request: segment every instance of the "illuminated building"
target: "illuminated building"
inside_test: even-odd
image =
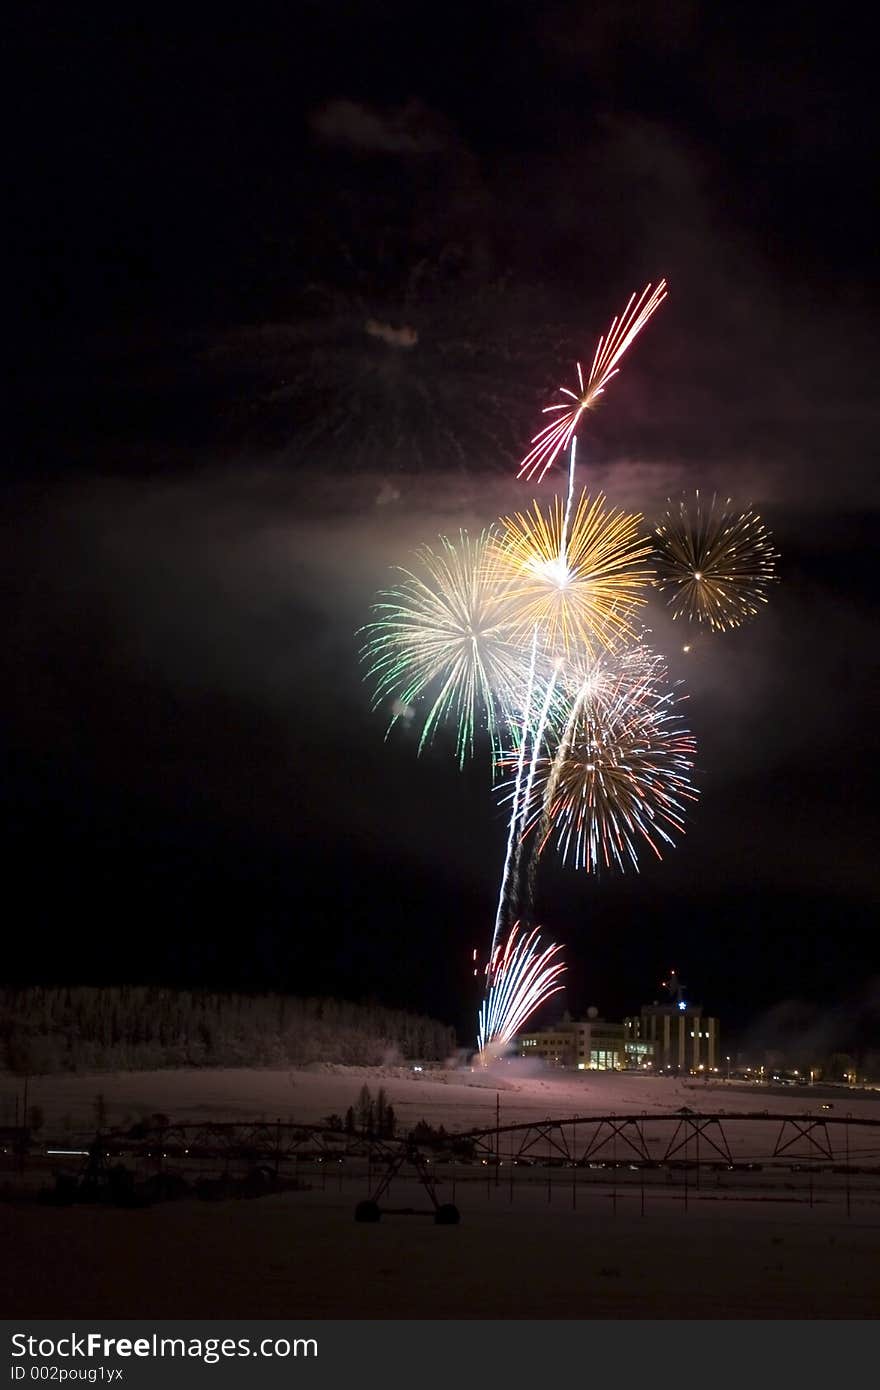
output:
[[[612,1023],[600,1018],[595,1008],[589,1008],[587,1020],[571,1020],[567,1014],[556,1025],[521,1034],[516,1040],[516,1049],[521,1057],[536,1057],[551,1065],[577,1070],[647,1070],[708,1075],[718,1071],[719,1047],[719,1019],[704,1015],[702,1005],[692,1003],[685,998],[685,987],[673,969],[663,984],[668,996],[667,1000],[643,1006],[639,1015],[625,1018],[623,1023]]]
[[[584,1020],[566,1020],[546,1029],[521,1034],[516,1041],[517,1050],[522,1057],[537,1057],[552,1065],[583,1070],[621,1070],[625,1064],[625,1024],[610,1023],[595,1016]]]
[[[702,1007],[680,998],[671,1003],[655,1003],[643,1006],[639,1015],[624,1019],[626,1053],[628,1057],[635,1058],[642,1047],[650,1048],[654,1069],[681,1072],[709,1073],[717,1070],[719,1051],[719,1020],[703,1014]]]

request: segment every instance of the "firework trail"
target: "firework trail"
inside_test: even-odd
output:
[[[427,692],[436,692],[426,714],[419,741],[420,752],[442,722],[450,718],[456,726],[456,751],[460,766],[473,751],[476,727],[484,722],[495,751],[517,707],[524,682],[522,650],[512,639],[504,584],[491,574],[486,558],[491,532],[483,531],[474,539],[462,530],[456,543],[441,536],[438,550],[424,545],[416,554],[418,571],[400,568],[401,583],[381,593],[372,608],[377,617],[363,629],[368,639],[360,655],[369,663],[367,675],[375,680],[374,708],[387,699],[394,701],[395,712],[409,708]],[[393,713],[392,726],[401,715]]]
[[[541,481],[561,451],[567,447],[575,435],[581,416],[596,403],[610,380],[619,370],[618,362],[668,294],[664,278],[654,289],[649,282],[637,300],[633,293],[622,315],[613,319],[607,334],[599,339],[589,375],[585,383],[581,363],[577,362],[578,391],[561,386],[559,390],[569,401],[546,406],[543,413],[556,417],[530,441],[533,447],[521,462],[518,476]]]
[[[581,658],[557,665],[559,678],[554,705],[545,726],[548,744],[555,736],[557,752],[569,728],[576,702],[584,699],[588,690],[594,695],[609,691],[613,682],[625,677],[635,684],[649,676],[658,681],[666,675],[664,660],[643,645],[635,645],[620,654],[613,665],[606,657],[593,661]],[[518,823],[520,830],[516,848],[516,874],[520,872],[520,864],[531,829],[538,824],[538,832],[531,840],[533,851],[528,858],[525,883],[522,888],[520,900],[525,908],[530,907],[535,897],[537,869],[540,856],[538,845],[544,842],[549,823],[546,806],[546,767],[552,763],[552,757],[545,762],[545,773],[539,784],[539,809],[532,813],[531,809],[540,758],[537,746],[533,751],[527,789]],[[503,758],[500,765],[510,764],[510,758]]]
[[[517,766],[505,854],[490,950],[490,960],[493,956],[501,928],[514,848],[516,829],[520,816],[520,799],[527,744],[536,666],[538,631],[536,626],[533,633],[530,662],[522,718]]]
[[[638,870],[638,848],[645,843],[661,858],[661,844],[673,845],[673,834],[685,831],[685,803],[698,797],[691,780],[696,749],[695,740],[678,715],[675,689],[666,687],[663,659],[641,651],[629,662],[598,668],[584,683],[576,698],[554,759],[545,759],[537,780],[542,802],[524,831],[537,830],[537,855],[554,839],[563,861],[596,873],[602,867],[624,870],[628,862]]]
[[[493,949],[500,926],[502,907],[506,896],[509,871],[514,885],[519,883],[523,841],[523,835],[517,832],[517,826],[524,823],[528,815],[538,758],[544,739],[561,663],[559,657],[553,662],[541,711],[532,741],[532,752],[524,797],[520,802],[520,791],[526,744],[526,727],[530,711],[524,712],[518,764],[517,781],[512,804],[507,849],[492,944]],[[567,572],[568,541],[576,456],[576,437],[571,442],[568,492],[559,541],[558,559],[560,572]],[[537,624],[533,631],[533,651],[530,669],[529,699],[530,703],[535,673],[535,660],[538,629]],[[511,868],[511,848],[515,843],[515,850]]]
[[[620,647],[636,636],[631,617],[644,600],[643,592],[652,575],[644,565],[651,553],[650,544],[639,536],[640,515],[606,508],[603,495],[591,501],[583,492],[572,515],[556,496],[545,511],[534,500],[531,511],[503,519],[487,546],[487,561],[493,581],[501,586],[508,597],[512,640],[520,641],[537,626],[547,655],[569,657],[582,651],[595,655],[599,650]]]
[[[512,881],[515,892],[520,882],[523,847],[525,839],[524,828],[528,821],[537,767],[540,753],[545,737],[558,678],[562,663],[558,660],[554,663],[552,673],[548,681],[544,700],[538,722],[534,734],[529,770],[524,793],[517,814],[517,824],[519,831],[515,835],[515,850],[512,871]],[[531,907],[533,880],[531,875],[527,882],[526,907]]]
[[[779,558],[768,531],[759,515],[750,509],[738,514],[729,499],[719,506],[715,495],[707,506],[696,491],[693,503],[684,498],[676,505],[668,503],[666,516],[655,532],[656,588],[669,594],[667,602],[674,618],[706,625],[715,632],[736,628],[757,614],[760,605],[767,602],[766,588],[775,578],[775,561]]]
[[[566,967],[557,958],[562,946],[552,944],[541,949],[540,927],[520,936],[520,923],[516,921],[503,944],[494,945],[486,971],[487,979],[486,994],[478,1016],[478,1050],[484,1055],[489,1048],[503,1050],[512,1040],[535,1010],[548,999],[564,987],[558,982]]]
[[[577,437],[576,435],[571,439],[569,465],[568,486],[560,547],[560,557],[564,565],[567,560],[568,538],[573,496],[576,459]]]

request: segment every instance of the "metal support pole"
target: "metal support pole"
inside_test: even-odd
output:
[[[697,1164],[696,1175],[696,1186],[698,1192],[700,1188],[700,1129],[698,1123],[695,1127],[696,1149],[696,1160]]]

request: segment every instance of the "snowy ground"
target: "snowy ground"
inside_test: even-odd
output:
[[[574,1209],[565,1183],[553,1189],[550,1202],[539,1185],[509,1201],[505,1187],[475,1182],[469,1191],[459,1187],[460,1226],[438,1227],[426,1216],[386,1215],[378,1225],[359,1225],[351,1217],[356,1193],[347,1187],[222,1203],[177,1202],[134,1212],[102,1207],[46,1208],[0,1204],[0,1244],[7,1256],[0,1267],[0,1301],[8,1317],[122,1317],[589,1318],[873,1318],[880,1306],[880,1208],[856,1209],[848,1221],[839,1203],[809,1207],[777,1201],[723,1202],[707,1191],[684,1207],[681,1197],[652,1197],[643,1218],[636,1195],[613,1202],[607,1192],[580,1193]],[[394,1196],[403,1206],[416,1195],[403,1186]]]
[[[0,1247],[13,1255],[0,1263],[0,1298],[10,1317],[528,1317],[873,1318],[880,1303],[880,1182],[873,1176],[812,1175],[789,1167],[741,1173],[703,1171],[698,1187],[691,1173],[505,1167],[437,1166],[439,1200],[454,1200],[463,1214],[460,1226],[437,1227],[423,1188],[411,1179],[395,1178],[380,1224],[355,1224],[354,1204],[369,1194],[371,1177],[354,1165],[305,1169],[309,1189],[249,1200],[202,1202],[192,1198],[133,1211],[102,1206],[44,1207],[14,1191],[0,1206]],[[317,1067],[304,1070],[186,1070],[30,1079],[28,1101],[45,1112],[44,1134],[94,1130],[96,1096],[103,1095],[108,1124],[122,1126],[159,1111],[175,1121],[289,1119],[314,1123],[355,1103],[361,1086],[384,1087],[405,1129],[422,1119],[451,1131],[494,1126],[498,1104],[501,1124],[608,1113],[669,1117],[670,1130],[682,1105],[699,1112],[763,1112],[880,1119],[880,1092],[790,1090],[775,1095],[752,1087],[625,1074],[559,1075],[529,1065],[483,1072]],[[851,1127],[851,1161],[880,1165],[880,1129]],[[728,1127],[745,1150],[767,1152],[768,1126],[757,1119]],[[21,1080],[0,1076],[0,1123],[9,1123]],[[412,1207],[422,1215],[391,1214]]]
[[[28,1104],[42,1107],[46,1128],[56,1130],[67,1121],[76,1129],[94,1124],[96,1097],[102,1094],[110,1125],[123,1125],[160,1111],[175,1121],[277,1119],[314,1123],[333,1113],[343,1115],[365,1083],[374,1093],[383,1086],[404,1129],[422,1119],[455,1132],[495,1124],[497,1100],[503,1123],[594,1114],[672,1113],[684,1105],[696,1111],[818,1112],[821,1103],[833,1105],[830,1115],[880,1118],[880,1092],[825,1087],[821,1093],[797,1086],[775,1093],[743,1084],[719,1082],[711,1086],[693,1079],[649,1076],[638,1073],[561,1074],[530,1063],[502,1065],[491,1071],[456,1069],[416,1072],[409,1068],[367,1068],[319,1065],[305,1069],[193,1069],[38,1077],[29,1080]],[[22,1080],[0,1073],[0,1123],[12,1123],[15,1094],[22,1095]]]

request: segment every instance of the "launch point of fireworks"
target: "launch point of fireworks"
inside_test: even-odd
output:
[[[505,940],[493,949],[486,971],[487,981],[485,997],[478,1016],[478,1050],[485,1061],[493,1051],[503,1052],[538,1007],[563,988],[560,979],[566,968],[558,956],[562,948],[557,943],[541,948],[540,927],[521,934],[520,922],[516,922]]]
[[[682,499],[676,504],[669,503],[666,516],[655,532],[656,588],[668,594],[668,603],[674,619],[683,618],[721,632],[741,625],[759,612],[759,605],[767,602],[766,588],[775,578],[775,562],[778,557],[763,521],[753,510],[735,513],[729,499],[721,506],[715,497],[707,504],[696,491],[693,501]]]
[[[567,401],[545,407],[543,413],[553,415],[554,419],[531,440],[532,448],[521,462],[518,476],[541,481],[560,453],[568,446],[575,434],[582,415],[596,403],[610,380],[619,370],[618,362],[667,295],[666,282],[664,278],[654,289],[649,282],[638,299],[634,293],[622,314],[612,320],[608,333],[599,339],[589,375],[585,381],[581,363],[577,362],[578,389],[558,388]]]

